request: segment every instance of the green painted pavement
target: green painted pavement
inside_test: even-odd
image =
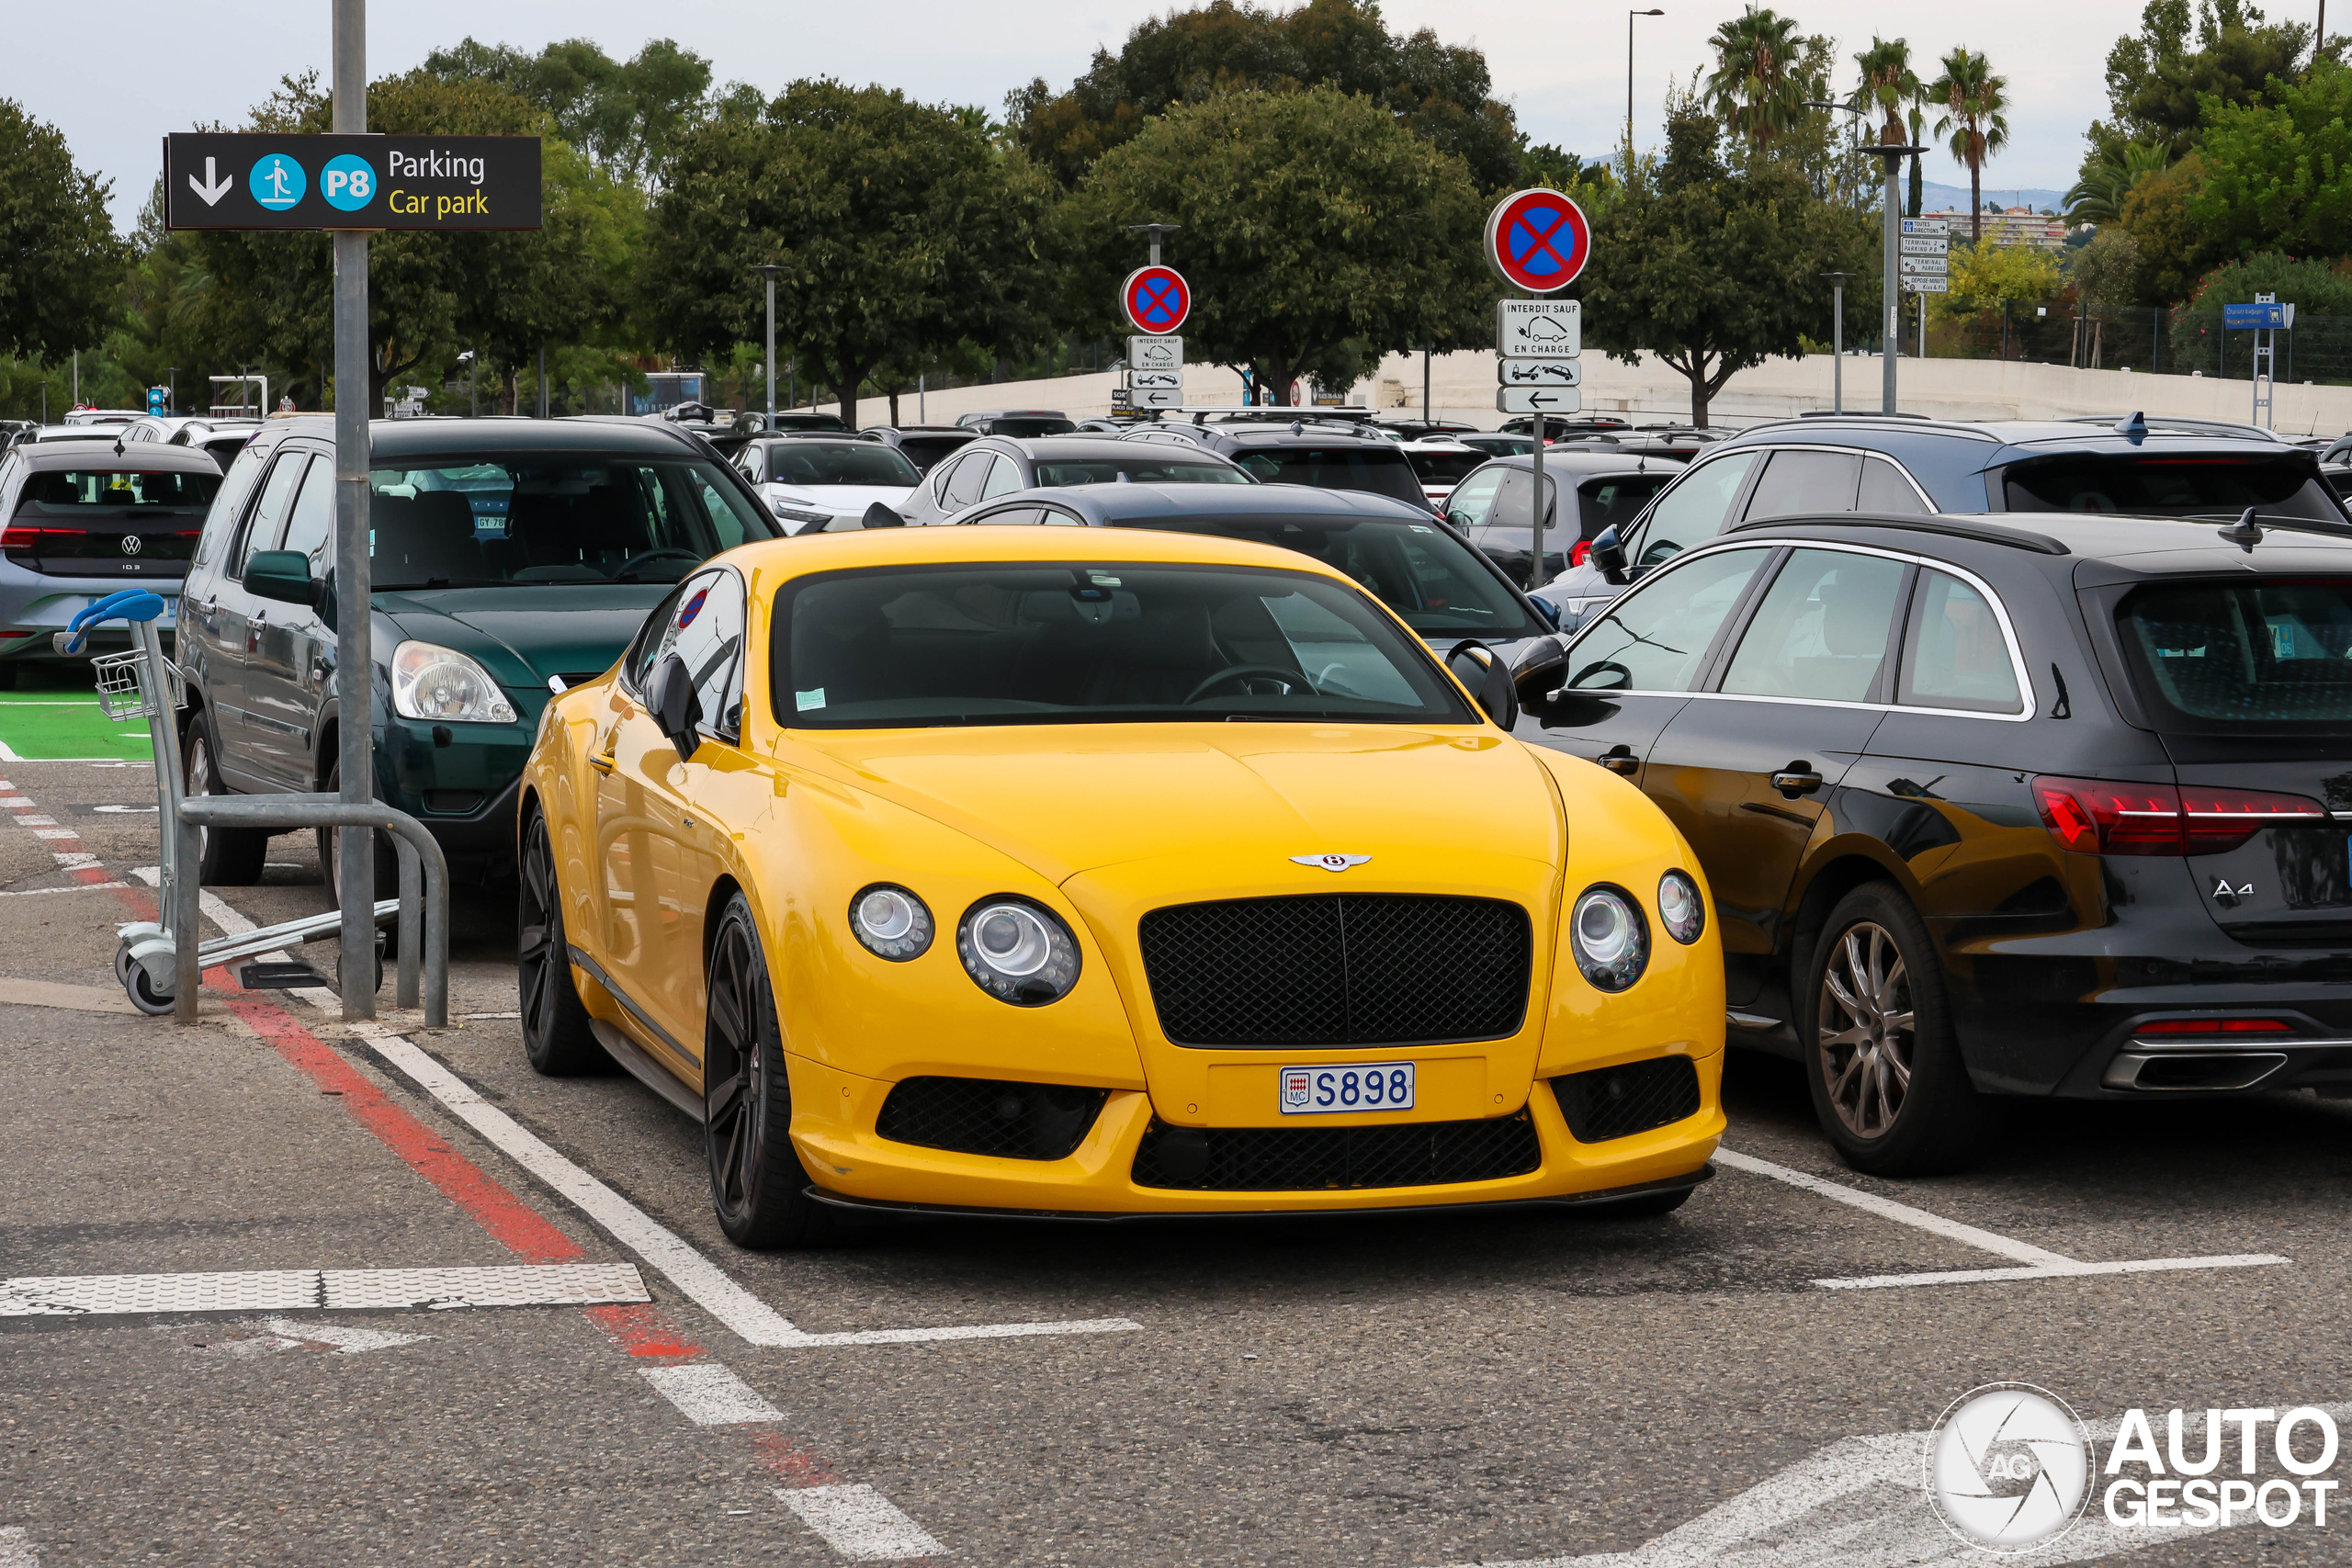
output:
[[[151,761],[153,753],[145,720],[119,723],[106,719],[88,684],[40,680],[28,670],[18,691],[0,692],[0,744],[9,756],[24,760],[102,759]]]

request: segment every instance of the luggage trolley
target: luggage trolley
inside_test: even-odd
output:
[[[53,645],[62,655],[81,653],[90,627],[112,618],[127,622],[133,640],[130,649],[92,658],[100,705],[106,717],[122,723],[143,718],[149,725],[157,780],[162,874],[158,920],[128,922],[119,927],[115,970],[133,1005],[151,1016],[171,1013],[175,1008],[177,937],[171,925],[179,877],[199,875],[196,863],[181,864],[177,824],[183,795],[176,711],[187,702],[183,673],[164,655],[156,622],[165,605],[160,595],[147,590],[127,590],[94,602],[73,616],[67,631],[54,635]],[[199,943],[199,967],[207,967],[338,934],[341,915],[333,911]],[[379,924],[398,915],[400,899],[377,901],[373,914]]]

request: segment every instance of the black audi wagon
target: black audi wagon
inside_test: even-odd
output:
[[[2352,526],[2316,519],[2206,520],[2045,513],[2011,519],[1852,514],[1737,525],[1647,575],[1574,637],[1560,689],[1526,705],[1517,733],[1621,773],[1661,807],[1687,837],[1713,885],[1726,954],[1732,1040],[1804,1060],[1820,1124],[1851,1166],[1889,1174],[1951,1168],[1982,1147],[1996,1095],[2129,1100],[2303,1088],[2352,1097]]]

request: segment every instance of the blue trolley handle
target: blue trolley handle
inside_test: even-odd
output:
[[[63,651],[70,653],[81,651],[88,627],[107,619],[120,618],[126,621],[141,622],[153,620],[163,613],[164,604],[160,595],[142,589],[119,591],[89,604],[72,617]]]

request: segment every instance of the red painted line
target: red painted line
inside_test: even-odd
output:
[[[347,1112],[493,1236],[519,1257],[533,1262],[570,1261],[586,1257],[584,1249],[388,1098],[338,1054],[274,1004],[240,990],[223,968],[207,971],[207,982],[238,1018],[322,1089],[339,1095]]]
[[[582,1308],[584,1314],[608,1336],[615,1345],[634,1359],[681,1362],[701,1358],[705,1353],[702,1348],[688,1341],[650,1306],[639,1304],[604,1304]]]
[[[838,1483],[841,1478],[825,1461],[784,1434],[769,1431],[752,1434],[754,1461],[774,1473],[787,1487],[806,1487]]]

